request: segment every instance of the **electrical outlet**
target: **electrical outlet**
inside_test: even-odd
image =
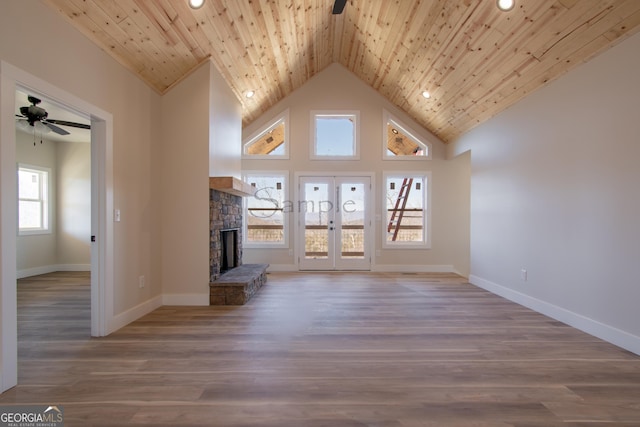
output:
[[[144,288],[145,286],[145,277],[146,276],[142,275],[140,276],[139,277],[139,288]]]
[[[527,270],[523,268],[520,273],[520,277],[522,281],[527,281]]]

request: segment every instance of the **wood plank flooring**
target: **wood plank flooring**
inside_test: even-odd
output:
[[[163,307],[105,338],[90,338],[89,279],[87,273],[55,273],[19,281],[19,386],[0,395],[0,404],[55,404],[64,406],[65,426],[288,426],[385,427],[428,426],[640,426],[640,357],[477,288],[455,275],[439,274],[323,273],[271,273],[268,282],[247,305],[238,307]]]

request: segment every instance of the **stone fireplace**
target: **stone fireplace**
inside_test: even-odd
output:
[[[238,196],[213,189],[210,189],[210,282],[215,281],[224,272],[242,264],[242,198]]]
[[[211,177],[209,181],[210,215],[210,305],[241,305],[246,303],[266,281],[266,274],[267,264],[260,264],[242,265],[242,250],[243,208],[242,197],[252,196],[255,190],[249,185],[233,177]]]

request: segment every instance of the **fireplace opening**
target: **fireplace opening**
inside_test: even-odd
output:
[[[220,269],[221,274],[238,266],[239,265],[238,242],[238,228],[234,229],[225,229],[220,231],[221,250]]]

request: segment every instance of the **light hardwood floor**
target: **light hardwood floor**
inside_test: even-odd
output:
[[[316,273],[275,273],[249,304],[241,307],[163,307],[105,338],[89,338],[89,279],[86,273],[56,273],[19,281],[19,386],[0,395],[0,405],[21,403],[63,405],[67,426],[311,426],[385,426],[640,426],[640,357],[467,284],[461,277],[443,274]]]

